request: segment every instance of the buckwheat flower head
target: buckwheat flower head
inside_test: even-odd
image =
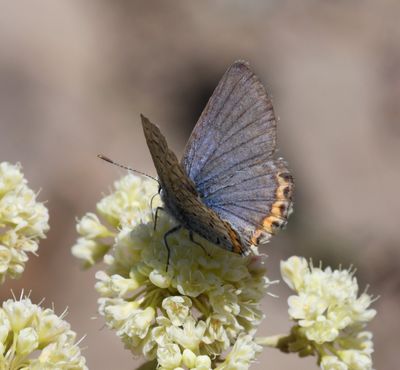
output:
[[[12,299],[5,301],[0,309],[0,369],[23,369],[38,370],[49,369],[72,370],[86,370],[85,360],[81,353],[76,340],[76,333],[70,329],[70,325],[63,319],[64,314],[59,317],[50,309],[44,309],[37,305],[32,303],[29,298],[22,298],[17,301]]]
[[[37,202],[36,195],[27,185],[27,181],[24,177],[20,165],[13,165],[6,162],[0,162],[0,283],[3,283],[6,277],[16,278],[20,276],[24,270],[25,264],[28,259],[28,253],[36,253],[39,239],[45,238],[45,232],[49,230],[48,221],[48,209],[41,203]]]
[[[99,294],[99,311],[110,328],[114,329],[127,348],[135,354],[142,354],[149,360],[156,359],[160,369],[247,369],[255,358],[261,347],[254,343],[254,334],[264,316],[260,307],[260,302],[271,283],[265,275],[264,257],[260,255],[242,257],[221,249],[195,235],[195,242],[191,241],[187,230],[181,230],[167,237],[171,253],[167,271],[167,250],[164,243],[164,235],[177,224],[167,213],[159,211],[155,230],[150,200],[157,191],[157,184],[129,174],[116,184],[117,191],[98,203],[99,214],[105,219],[105,210],[113,210],[111,222],[108,218],[107,230],[114,238],[107,243],[97,237],[90,239],[106,246],[107,251],[103,259],[107,269],[97,272],[96,288]],[[104,229],[97,216],[92,215],[93,225],[86,229],[85,234],[91,236]],[[121,183],[131,183],[130,187],[122,188]],[[122,207],[120,199],[126,200]],[[158,205],[154,199],[153,206]]]
[[[371,355],[373,351],[372,334],[364,329],[366,325],[375,315],[376,311],[368,307],[372,302],[372,297],[365,292],[360,295],[356,278],[351,270],[333,270],[328,267],[324,269],[308,264],[306,259],[294,256],[281,263],[281,273],[284,280],[297,294],[288,297],[289,315],[296,323],[292,330],[291,335],[281,342],[281,346],[290,351],[298,352],[302,355],[317,354],[321,368],[325,370],[365,370],[372,369],[372,362]]]

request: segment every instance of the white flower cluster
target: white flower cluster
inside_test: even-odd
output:
[[[76,333],[71,330],[69,325],[62,317],[58,317],[51,309],[43,309],[39,306],[34,304],[27,298],[23,298],[18,301],[10,300],[5,301],[0,309],[0,369],[51,370],[49,369],[70,370],[86,370],[85,360],[82,356],[79,348],[76,342]]]
[[[112,245],[112,241],[116,236],[120,227],[132,227],[139,223],[148,220],[149,201],[149,197],[157,193],[157,188],[152,181],[132,175],[128,175],[114,183],[115,192],[103,198],[97,205],[97,211],[102,218],[106,221],[109,227],[102,225],[97,215],[93,213],[88,213],[81,219],[77,225],[77,231],[81,236],[72,248],[72,252],[75,257],[81,259],[85,267],[89,267],[102,260]]]
[[[329,267],[324,269],[307,264],[306,259],[294,256],[281,263],[281,273],[284,280],[297,294],[288,298],[289,310],[289,316],[298,323],[292,330],[291,335],[281,343],[289,351],[298,352],[303,355],[312,354],[318,355],[320,365],[323,370],[368,370],[372,369],[371,355],[373,351],[372,334],[364,329],[366,325],[376,314],[376,310],[368,308],[372,302],[371,296],[364,292],[358,297],[358,283],[351,270],[333,270]]]
[[[36,253],[38,246],[38,240],[45,237],[45,232],[49,229],[48,222],[48,213],[47,209],[43,204],[36,201],[36,194],[27,186],[27,182],[22,173],[19,165],[13,165],[6,162],[0,162],[0,283],[3,283],[7,275],[13,278],[19,277],[24,270],[25,264],[28,259],[27,252]]]
[[[157,193],[157,185],[129,174],[115,185],[117,191],[97,204],[99,212],[111,226],[104,226],[95,214],[86,214],[78,225],[78,230],[82,236],[72,250],[75,256],[82,258],[92,265],[98,258],[93,257],[103,255],[107,270],[97,272],[96,290],[100,293],[99,310],[106,320],[107,325],[115,330],[128,349],[137,354],[142,353],[148,359],[156,359],[160,369],[236,369],[247,370],[261,348],[254,341],[254,334],[264,315],[260,308],[260,302],[270,283],[265,273],[263,256],[242,257],[220,249],[195,235],[196,240],[203,248],[190,240],[186,229],[169,235],[168,241],[171,251],[171,255],[167,272],[167,251],[163,240],[165,233],[175,225],[173,219],[164,212],[160,212],[155,231],[150,206],[151,196]],[[105,237],[113,235],[115,239],[107,244]]]

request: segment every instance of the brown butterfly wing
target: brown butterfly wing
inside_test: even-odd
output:
[[[187,229],[196,233],[213,243],[218,245],[223,248],[241,254],[245,254],[248,250],[244,250],[238,234],[231,227],[228,223],[224,221],[212,210],[207,207],[200,199],[193,183],[187,175],[178,160],[175,154],[169,149],[165,138],[161,133],[158,127],[152,123],[145,117],[141,115],[143,129],[150,152],[159,177],[160,184],[162,189],[161,195],[167,211],[181,224]]]

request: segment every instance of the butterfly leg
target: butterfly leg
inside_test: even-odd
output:
[[[166,271],[168,271],[170,256],[170,248],[167,241],[167,237],[172,234],[181,229],[182,225],[178,225],[167,231],[164,235],[164,242],[165,246],[167,249],[167,258]]]
[[[150,205],[151,211],[153,207],[152,208],[153,201],[156,196],[161,194],[161,189],[162,191],[161,185],[159,185],[157,193],[153,195],[150,201]],[[154,227],[154,231],[156,228],[157,218],[159,209],[164,210],[164,208],[162,207],[157,207],[155,212],[155,216],[153,216]]]
[[[154,198],[160,194],[159,192],[155,194],[151,197],[150,204],[150,208],[152,211],[153,207],[153,202]]]
[[[201,247],[205,254],[209,257],[211,256],[207,251],[204,246],[200,243],[194,240],[194,235],[192,231],[189,231],[189,235],[190,241],[197,245]]]
[[[166,210],[162,207],[157,207],[155,211],[154,217],[153,218],[154,226],[153,230],[156,230],[157,223],[158,217],[158,213],[160,210],[164,211]]]

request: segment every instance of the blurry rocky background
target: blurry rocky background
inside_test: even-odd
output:
[[[141,131],[139,113],[144,113],[160,126],[179,156],[202,108],[226,68],[236,59],[247,59],[273,95],[276,114],[280,117],[278,134],[281,152],[289,162],[296,179],[296,209],[286,230],[273,240],[265,250],[270,255],[270,278],[278,279],[278,261],[296,253],[333,266],[354,264],[362,287],[370,284],[370,293],[381,296],[375,305],[379,313],[370,328],[375,334],[375,367],[380,370],[398,368],[397,354],[394,350],[399,348],[400,260],[399,188],[400,182],[400,2],[393,0],[327,0],[189,1],[67,0],[11,1],[0,2],[0,161],[21,162],[32,189],[42,189],[39,199],[48,201],[51,230],[46,241],[41,243],[38,258],[32,256],[21,280],[7,282],[1,289],[2,300],[25,288],[37,302],[46,296],[45,305],[54,304],[58,312],[69,306],[69,320],[79,335],[85,335],[86,354],[90,369],[134,369],[142,360],[133,358],[112,332],[103,327],[102,318],[96,319],[96,297],[93,270],[82,272],[69,251],[76,238],[75,219],[93,208],[102,195],[108,193],[112,182],[125,173],[95,158],[100,151],[121,162],[154,175],[154,169]],[[289,326],[285,313],[288,290],[281,285],[272,288],[280,297],[265,300],[266,321],[258,334],[269,335],[286,331]],[[266,349],[253,369],[317,369],[313,359],[300,360],[294,355],[285,355]]]

